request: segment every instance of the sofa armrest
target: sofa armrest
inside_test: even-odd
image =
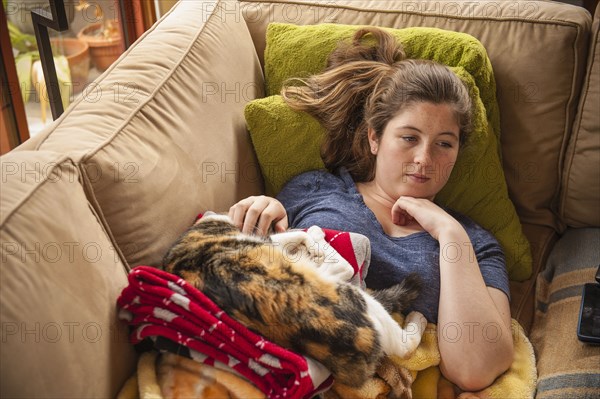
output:
[[[90,206],[81,183],[81,172],[67,155],[46,151],[17,151],[3,155],[0,159],[2,178],[0,193],[0,301],[1,339],[0,362],[0,398],[112,398],[134,368],[136,355],[127,338],[127,326],[117,319],[116,298],[127,283],[127,269],[107,232],[98,221],[98,216]]]

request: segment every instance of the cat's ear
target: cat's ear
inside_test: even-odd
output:
[[[228,215],[222,214],[218,214],[214,212],[210,211],[206,211],[201,218],[197,220],[196,224],[201,223],[207,221],[218,221],[225,222],[231,224],[233,224],[232,220],[230,219]]]
[[[194,225],[196,225],[202,222],[207,220],[206,217],[208,217],[212,215],[215,215],[216,213],[212,211],[205,211],[204,213],[200,213],[196,219],[196,220],[194,223]]]

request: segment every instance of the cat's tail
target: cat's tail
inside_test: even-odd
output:
[[[423,285],[421,277],[416,273],[411,273],[400,283],[385,289],[373,291],[371,294],[378,302],[380,302],[389,313],[403,313],[419,295]]]

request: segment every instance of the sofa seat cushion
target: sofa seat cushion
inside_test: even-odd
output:
[[[532,275],[529,279],[522,281],[510,281],[510,292],[511,298],[510,305],[512,317],[518,320],[521,326],[529,333],[534,319],[534,307],[535,287],[538,274],[545,264],[551,249],[556,241],[557,235],[554,230],[548,227],[536,225],[532,225],[524,223],[523,228],[524,233],[530,243],[533,265]]]
[[[493,71],[485,50],[475,38],[464,34],[432,28],[388,29],[402,44],[408,57],[430,59],[450,66],[470,89],[473,105],[473,129],[444,188],[436,197],[436,202],[469,216],[478,223],[495,234],[503,247],[507,259],[506,263],[510,278],[514,280],[526,280],[531,274],[532,261],[529,244],[524,235],[514,206],[509,198],[499,153],[499,119]],[[319,154],[320,141],[325,131],[308,116],[292,111],[276,96],[251,102],[246,108],[246,117],[258,159],[262,169],[268,194],[276,194],[288,179],[303,172],[322,165]],[[288,24],[272,24],[268,27],[265,60],[265,77],[269,95],[279,92],[286,79],[297,77],[303,78],[325,69],[327,57],[341,40],[350,40],[358,26],[327,24],[315,26],[300,26]],[[292,53],[297,55],[290,59]]]
[[[86,198],[77,166],[67,156],[45,151],[20,151],[6,154],[0,159],[2,174],[0,197],[0,234],[1,250],[0,293],[0,318],[2,322],[2,348],[0,358],[2,372],[1,397],[22,398],[40,397],[71,398],[113,397],[135,366],[135,353],[128,343],[126,325],[117,319],[116,298],[127,283],[127,271],[115,246],[100,223],[97,215]]]
[[[555,245],[550,255],[545,270],[538,275],[536,294],[536,306],[534,323],[530,335],[538,361],[538,387],[536,399],[561,397],[580,398],[588,398],[597,397],[600,392],[600,346],[594,346],[579,341],[576,334],[583,287],[584,283],[594,283],[599,260],[598,253],[600,246],[600,228],[583,228],[581,229],[568,229]]]

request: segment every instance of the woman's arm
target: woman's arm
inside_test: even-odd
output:
[[[486,287],[470,240],[462,225],[443,210],[429,200],[401,197],[392,208],[392,217],[395,223],[408,223],[412,218],[439,241],[440,247],[440,278],[441,284],[438,323],[438,341],[441,357],[441,370],[445,377],[466,391],[478,391],[488,386],[502,373],[508,369],[513,360],[513,346],[509,305],[507,295],[496,289]]]
[[[490,385],[498,376],[509,368],[513,359],[513,345],[509,304],[507,296],[501,290],[486,287],[468,236],[461,226],[439,238],[440,248],[460,247],[463,255],[445,255],[442,249],[440,256],[440,300],[438,320],[438,341],[441,358],[440,368],[443,374],[450,380],[466,391],[478,391]]]

